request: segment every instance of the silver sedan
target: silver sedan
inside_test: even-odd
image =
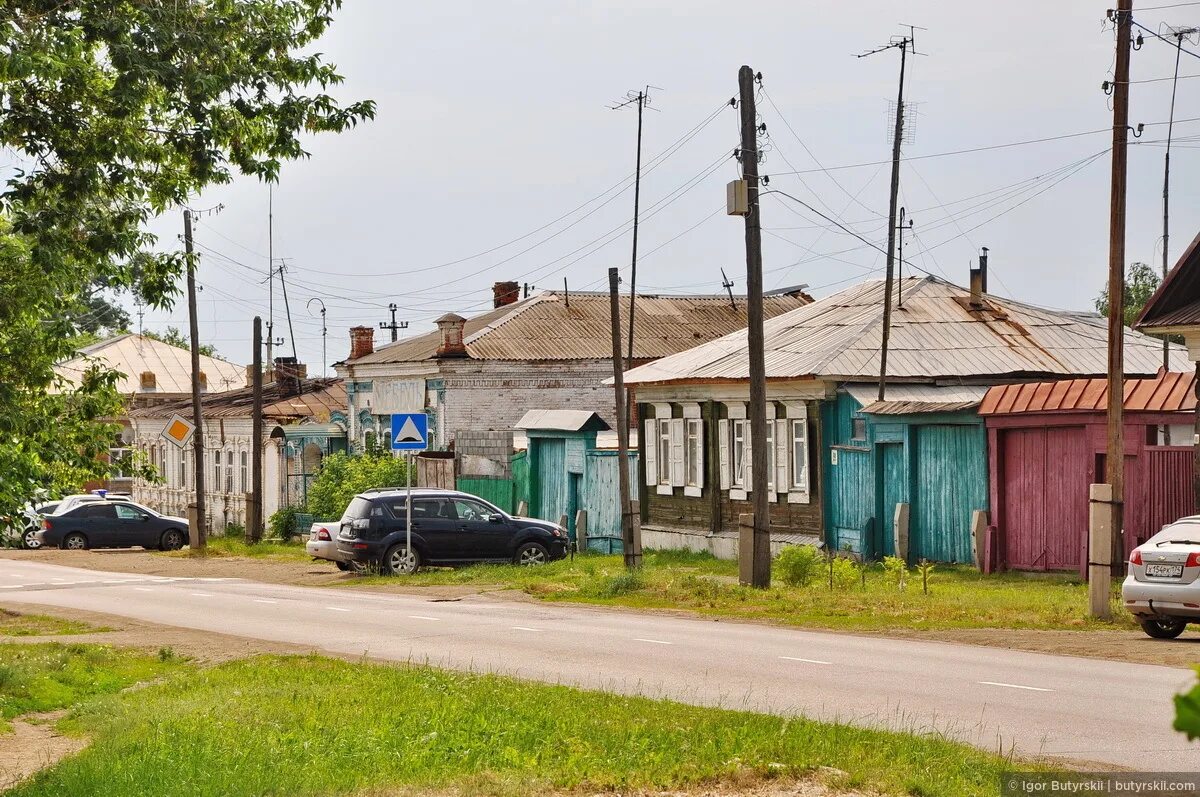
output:
[[[340,570],[347,571],[353,569],[351,563],[339,552],[336,539],[337,535],[338,521],[331,522],[317,522],[312,525],[309,536],[306,542],[306,552],[315,559],[319,559],[333,561]]]
[[[1122,586],[1122,596],[1126,607],[1138,620],[1144,631],[1151,637],[1165,639],[1177,638],[1189,623],[1200,623],[1200,516],[1189,516],[1172,523],[1132,551],[1129,561],[1129,572]]]

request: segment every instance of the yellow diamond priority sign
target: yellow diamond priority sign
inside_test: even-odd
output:
[[[177,414],[171,417],[163,431],[161,436],[180,448],[184,448],[191,439],[195,429],[195,425]]]

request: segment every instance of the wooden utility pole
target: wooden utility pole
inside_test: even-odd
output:
[[[263,466],[264,440],[262,348],[264,344],[262,333],[262,319],[257,315],[253,320],[253,338],[252,393],[252,432],[251,495],[246,533],[248,542],[255,543],[261,541],[263,534]]]
[[[642,556],[640,536],[635,534],[635,525],[631,516],[629,472],[629,461],[628,410],[626,405],[621,350],[619,284],[618,269],[614,267],[608,271],[610,300],[611,332],[613,355],[614,385],[618,443],[618,481],[620,508],[620,520],[625,566],[630,570],[640,568],[642,564]],[[652,445],[655,441],[645,440],[644,445]]]
[[[742,179],[746,182],[748,203],[745,218],[745,235],[747,266],[747,299],[749,375],[750,380],[748,417],[750,425],[751,481],[753,525],[739,529],[739,578],[741,583],[760,588],[770,587],[770,503],[768,491],[768,459],[766,425],[766,389],[760,205],[758,187],[757,125],[754,87],[756,75],[749,66],[743,65],[739,72]]]
[[[889,217],[882,336],[880,354],[880,365],[877,396],[879,401],[885,400],[888,350],[892,310],[892,297],[895,279],[895,259],[897,236],[897,215],[901,146],[903,137],[905,109],[904,102],[904,83],[907,52],[914,38],[906,36],[897,41],[858,56],[863,57],[892,48],[899,49],[901,56],[895,121],[893,135],[892,162],[889,207]]]
[[[1105,535],[1110,549],[1090,552],[1090,562],[1096,564],[1110,563],[1108,567],[1090,567],[1099,577],[1089,578],[1092,612],[1096,613],[1101,595],[1104,602],[1102,616],[1108,616],[1108,599],[1114,564],[1123,561],[1123,494],[1124,472],[1123,397],[1123,365],[1127,144],[1132,0],[1119,0],[1118,9],[1114,12],[1117,31],[1113,99],[1113,130],[1110,206],[1108,350],[1106,482],[1111,488],[1111,534]],[[1096,539],[1096,545],[1103,546],[1106,539]]]
[[[189,545],[194,550],[205,550],[207,539],[206,498],[205,493],[204,428],[201,398],[200,373],[200,359],[195,270],[195,257],[193,252],[192,221],[191,210],[184,209],[184,237],[187,267],[186,279],[189,315],[191,375],[191,386],[193,406],[193,421],[195,428],[192,438],[194,456],[195,512],[195,527],[189,526]]]

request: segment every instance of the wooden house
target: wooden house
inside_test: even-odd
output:
[[[989,484],[995,540],[987,566],[1026,570],[1076,570],[1086,576],[1088,533],[1088,486],[1103,479],[1107,434],[1107,381],[1099,378],[991,387],[978,410],[986,423],[990,452]],[[1195,410],[1195,378],[1191,373],[1163,372],[1154,378],[1126,380],[1124,389],[1125,465],[1125,556],[1168,523],[1197,510],[1191,488],[1191,445],[1165,445],[1166,439],[1190,443],[1192,418]]]
[[[970,290],[930,276],[897,280],[884,401],[877,401],[882,324],[883,280],[865,282],[765,322],[771,533],[774,541],[817,542],[872,558],[894,551],[892,522],[897,504],[910,505],[908,557],[956,562],[972,560],[971,512],[989,509],[986,433],[976,409],[989,385],[1074,376],[1099,376],[1106,370],[1105,322],[1097,315],[1046,309],[984,293],[982,274],[975,270]],[[643,425],[639,442],[643,486],[643,539],[647,546],[706,549],[725,556],[735,556],[737,515],[750,512],[747,404],[749,389],[746,335],[744,330],[627,372],[625,381],[635,390]],[[1153,376],[1162,361],[1161,342],[1131,331],[1126,338],[1125,363],[1133,375]],[[1172,354],[1181,366],[1186,362],[1177,350]]]

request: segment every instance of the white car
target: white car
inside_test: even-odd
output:
[[[339,552],[337,542],[339,521],[313,522],[306,545],[306,552],[315,559],[332,560],[340,570],[347,571],[352,570],[352,565],[344,555]]]
[[[1122,586],[1122,596],[1126,607],[1138,620],[1146,634],[1157,639],[1172,639],[1179,636],[1189,623],[1200,623],[1200,516],[1189,516],[1172,523],[1132,551],[1129,560],[1129,572]]]

